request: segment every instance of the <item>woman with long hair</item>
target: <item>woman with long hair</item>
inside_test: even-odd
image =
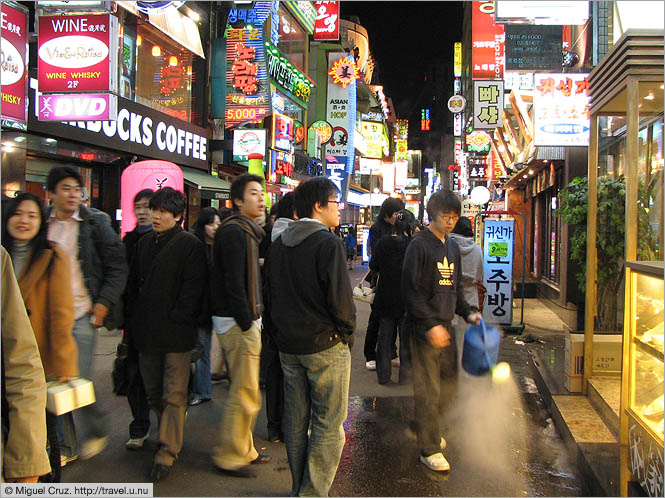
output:
[[[41,199],[32,193],[22,193],[6,204],[3,215],[2,244],[12,257],[13,266],[36,340],[47,380],[66,381],[78,375],[78,351],[72,332],[75,318],[71,282],[70,263],[67,255],[55,245],[47,240],[47,226],[45,212]],[[60,454],[56,431],[56,417],[47,412],[47,430],[51,451],[50,458],[55,480],[59,481],[60,465]]]
[[[198,325],[198,343],[197,348],[199,356],[195,363],[195,369],[192,378],[189,405],[195,406],[212,399],[211,371],[210,366],[212,322],[210,313],[208,283],[206,283],[206,291],[204,295],[202,311]],[[212,257],[212,250],[215,234],[221,223],[219,212],[215,208],[205,207],[200,212],[199,217],[193,226],[192,233],[203,242],[206,249],[208,264],[211,265]]]
[[[391,366],[392,348],[398,334],[405,311],[405,307],[401,289],[402,266],[406,249],[417,227],[416,219],[410,211],[403,209],[397,212],[393,233],[382,237],[375,247],[369,265],[370,269],[380,274],[373,306],[380,317],[379,332],[377,341],[376,356],[376,370],[379,384],[384,384],[390,382],[391,376]],[[407,345],[400,333],[400,369],[409,367],[404,360],[410,356],[406,350]]]

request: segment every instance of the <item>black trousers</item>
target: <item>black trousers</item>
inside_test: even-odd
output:
[[[284,403],[283,384],[283,374],[278,349],[273,339],[267,331],[262,331],[262,343],[261,360],[264,366],[265,393],[266,401],[267,428],[270,435],[274,433],[282,434],[282,419]]]
[[[375,310],[374,306],[372,305],[367,327],[364,345],[364,354],[366,361],[376,361],[376,352],[380,326],[380,322],[381,318],[379,312]],[[395,340],[393,340],[391,346],[391,358],[397,358],[397,350]]]
[[[425,328],[420,325],[412,323],[410,337],[415,409],[415,417],[418,448],[423,456],[428,456],[440,452],[440,415],[445,405],[453,400],[455,395],[457,379],[457,352],[455,338],[455,332],[451,324],[444,324],[451,337],[451,345],[443,348],[435,348],[428,341]]]
[[[130,379],[127,391],[127,397],[133,419],[129,427],[130,438],[142,438],[148,433],[150,425],[150,411],[148,403],[143,380],[139,366],[139,353],[129,340],[127,368],[129,379]]]

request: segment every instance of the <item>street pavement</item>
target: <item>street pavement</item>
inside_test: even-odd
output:
[[[413,415],[412,387],[408,385],[378,385],[375,373],[365,369],[363,342],[370,308],[366,303],[357,303],[356,341],[352,353],[352,367],[348,417],[344,425],[347,440],[331,493],[338,496],[579,496],[587,492],[578,472],[570,462],[563,444],[555,430],[528,375],[526,350],[510,336],[502,339],[500,360],[508,361],[513,368],[513,378],[507,383],[494,386],[488,378],[474,378],[464,373],[460,373],[456,398],[445,408],[441,421],[442,432],[448,443],[445,454],[451,465],[451,471],[443,474],[430,471],[419,463],[415,437],[408,427]],[[215,470],[209,456],[216,439],[223,401],[228,389],[227,381],[213,384],[213,401],[189,408],[183,449],[167,480],[154,485],[154,496],[289,496],[291,480],[284,444],[267,442],[265,406],[260,411],[254,435],[257,449],[272,456],[272,463],[256,466],[256,478],[240,478],[223,475]],[[125,398],[112,395],[110,374],[120,333],[101,329],[94,360],[96,395],[113,420],[109,446],[103,453],[89,460],[70,463],[63,469],[62,482],[147,482],[157,441],[156,422],[151,429],[150,438],[143,449],[132,452],[125,449],[131,413]],[[349,272],[352,283],[357,284],[367,267],[358,266]],[[398,369],[393,367],[393,381],[397,380]]]

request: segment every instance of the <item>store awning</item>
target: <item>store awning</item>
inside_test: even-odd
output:
[[[230,183],[217,177],[211,175],[203,171],[185,167],[181,167],[185,179],[185,183],[200,190],[202,199],[209,199],[226,200],[230,199]]]

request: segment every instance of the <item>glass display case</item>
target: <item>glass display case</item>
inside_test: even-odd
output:
[[[626,262],[626,320],[624,346],[628,345],[628,371],[624,381],[628,381],[628,403],[625,408],[628,419],[629,459],[630,473],[633,481],[638,482],[649,496],[663,496],[663,451],[664,423],[664,340],[663,318],[664,306],[664,262]]]

